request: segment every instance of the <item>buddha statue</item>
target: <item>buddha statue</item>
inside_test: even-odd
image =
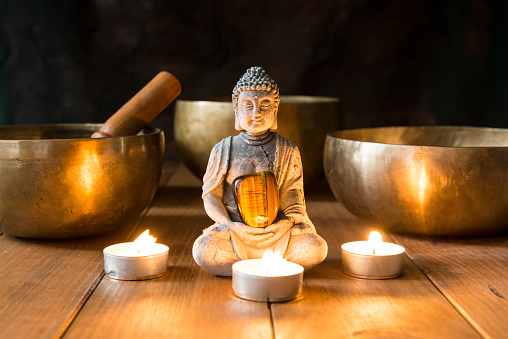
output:
[[[213,147],[203,181],[203,191],[202,196],[206,213],[215,223],[204,230],[193,244],[193,256],[196,263],[214,275],[223,276],[232,276],[232,264],[241,260],[261,258],[267,249],[280,253],[287,260],[302,265],[306,271],[323,261],[327,254],[327,244],[317,233],[306,211],[303,187],[303,172],[300,154],[296,145],[274,131],[277,127],[277,114],[279,102],[279,90],[277,85],[261,67],[250,67],[240,79],[234,88],[232,98],[235,115],[235,128],[240,131],[239,135],[225,138]],[[276,215],[251,218],[245,215],[244,207],[240,207],[238,194],[242,195],[241,188],[251,185],[243,179],[253,175],[261,178],[262,184],[254,187],[268,186],[268,192],[275,191],[277,196],[271,198],[271,203],[277,205],[268,212]],[[251,200],[263,205],[261,198],[268,196],[267,192],[253,193],[247,191],[242,203]]]

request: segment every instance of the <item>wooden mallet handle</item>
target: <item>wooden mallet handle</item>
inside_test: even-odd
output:
[[[168,72],[163,71],[158,74],[133,97],[126,103],[112,116],[108,119],[98,132],[92,133],[92,138],[119,136],[135,135],[149,123],[165,108],[181,93],[181,85],[177,78]]]

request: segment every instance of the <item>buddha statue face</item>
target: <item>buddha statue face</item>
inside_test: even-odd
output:
[[[232,98],[235,115],[235,128],[240,131],[244,130],[249,133],[254,134],[260,134],[268,130],[277,130],[277,113],[280,100],[278,86],[268,75],[263,68],[255,66],[248,69],[239,80],[233,90]]]
[[[238,100],[238,107],[236,115],[236,124],[238,128],[252,134],[260,134],[272,128],[276,119],[276,115],[277,107],[273,93],[271,91],[259,90],[245,90],[240,93]]]

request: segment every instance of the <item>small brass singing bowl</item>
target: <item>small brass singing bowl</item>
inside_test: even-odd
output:
[[[85,236],[97,234],[110,230],[136,218],[150,202],[157,189],[162,169],[164,150],[164,136],[162,130],[146,127],[138,135],[90,139],[91,134],[99,130],[102,124],[56,124],[52,125],[24,125],[0,126],[0,232],[19,237],[52,239]]]
[[[304,181],[306,186],[316,182],[324,176],[323,167],[323,155],[322,150],[327,133],[342,128],[342,118],[339,108],[339,99],[328,97],[298,96],[281,96],[278,113],[278,128],[276,132],[294,142],[300,150],[303,165]],[[201,179],[205,173],[210,153],[214,145],[225,137],[239,134],[235,129],[235,118],[231,98],[221,98],[213,100],[177,100],[175,109],[174,128],[174,134],[179,157],[195,176]]]
[[[327,135],[324,151],[324,168],[328,182],[335,197],[354,215],[372,226],[399,233],[433,236],[468,236],[500,234],[508,231],[508,130],[488,128],[435,126],[431,127],[386,127],[336,131]]]

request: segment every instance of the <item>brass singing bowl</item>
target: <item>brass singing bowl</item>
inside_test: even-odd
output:
[[[373,226],[394,232],[433,236],[466,236],[500,234],[508,231],[508,130],[489,128],[435,126],[431,127],[387,127],[337,131],[327,136],[324,151],[324,166],[327,179],[335,197],[354,215]]]
[[[328,97],[294,96],[281,96],[278,114],[278,126],[277,133],[287,138],[296,144],[300,151],[303,165],[304,181],[306,185],[311,185],[323,177],[323,146],[327,133],[342,128],[342,119],[339,109],[339,99]],[[235,118],[231,98],[221,98],[214,100],[177,100],[175,109],[174,128],[174,134],[178,153],[181,160],[191,171],[195,175],[201,179],[205,173],[210,153],[214,145],[225,137],[239,134],[235,129]]]
[[[146,127],[138,135],[93,139],[89,136],[100,129],[101,124],[56,124],[52,125],[32,125],[0,126],[0,231],[10,235],[29,238],[66,238],[91,235],[101,233],[122,225],[138,216],[152,199],[158,186],[162,168],[164,149],[164,136],[162,131],[156,128]]]

